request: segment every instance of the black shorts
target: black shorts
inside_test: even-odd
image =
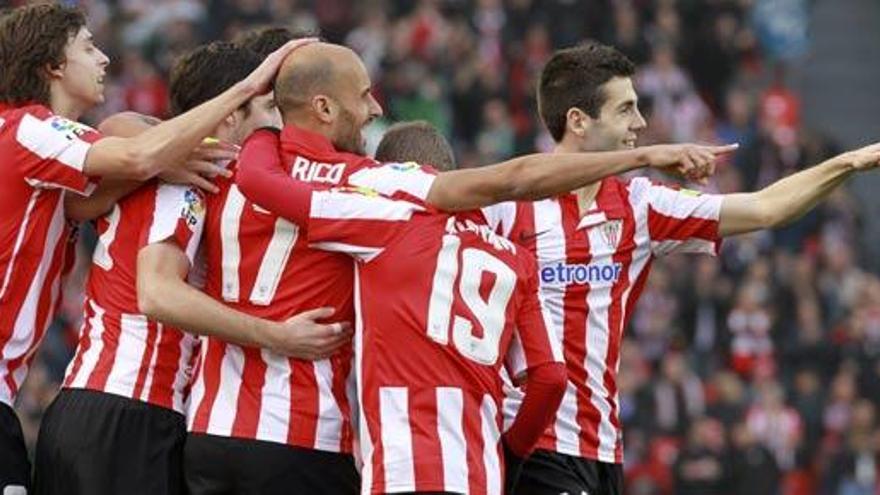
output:
[[[47,410],[41,425],[36,449],[34,485],[36,494],[95,495],[109,494],[180,495],[184,493],[182,466],[186,430],[184,416],[169,409],[106,393],[79,389],[63,389]]]
[[[513,494],[520,495],[558,495],[562,493],[573,495],[623,495],[623,470],[621,464],[608,463],[537,449],[523,464]]]
[[[189,495],[257,495],[293,495],[298,494],[321,495],[357,495],[360,490],[360,478],[351,455],[294,447],[278,443],[191,433],[188,437],[185,449],[185,476]]]
[[[4,403],[0,403],[0,493],[6,493],[16,495],[25,495],[30,485],[31,468],[20,423],[13,409]]]

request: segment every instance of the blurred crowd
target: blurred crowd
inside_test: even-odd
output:
[[[451,139],[461,166],[474,166],[553,146],[536,115],[534,79],[553,50],[591,37],[616,46],[638,63],[637,87],[649,126],[640,143],[679,141],[740,142],[741,149],[707,188],[723,192],[755,189],[836,153],[835,145],[801,124],[799,97],[786,86],[785,67],[800,51],[796,15],[789,15],[788,38],[776,36],[761,11],[782,4],[792,14],[807,8],[805,0],[279,0],[82,0],[98,43],[113,59],[106,103],[91,120],[125,109],[161,116],[168,115],[166,73],[176,56],[208,39],[231,38],[253,26],[274,24],[313,32],[356,49],[365,60],[386,115],[369,130],[375,143],[390,122],[421,119],[434,123]],[[860,205],[843,189],[822,206],[788,228],[726,240],[719,259],[677,256],[657,261],[623,344],[620,384],[628,493],[634,495],[699,494],[744,495],[880,495],[880,278],[864,269],[866,253],[857,251]],[[42,408],[51,401],[71,354],[80,319],[81,286],[93,234],[84,228],[79,267],[68,280],[63,311],[46,340],[18,405],[28,439],[34,441]]]

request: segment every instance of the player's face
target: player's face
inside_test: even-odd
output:
[[[588,141],[587,149],[598,151],[610,151],[635,148],[637,141],[638,135],[646,126],[646,122],[638,108],[638,98],[630,78],[616,77],[605,83],[600,89],[604,94],[605,102],[601,108],[597,119],[593,119],[586,137]]]
[[[65,62],[58,68],[51,69],[51,73],[56,77],[61,89],[65,96],[76,102],[84,109],[90,108],[104,101],[104,79],[109,59],[102,51],[95,46],[90,32],[85,28],[81,28],[65,49]]]
[[[382,109],[373,96],[371,83],[368,73],[360,60],[353,60],[350,75],[341,84],[345,86],[338,93],[339,112],[335,123],[333,143],[337,148],[361,155],[365,154],[366,139],[363,134],[364,128],[375,119],[382,115]]]
[[[236,128],[234,134],[238,141],[236,144],[243,142],[244,138],[257,129],[263,127],[271,127],[280,128],[283,126],[281,116],[274,99],[274,95],[271,91],[270,93],[256,97],[250,100],[247,113],[242,110],[236,111]]]

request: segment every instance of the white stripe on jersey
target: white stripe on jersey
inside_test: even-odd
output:
[[[46,236],[44,244],[41,251],[42,255],[37,271],[34,275],[23,303],[17,315],[11,337],[0,351],[4,360],[18,358],[33,350],[37,335],[41,338],[45,328],[37,328],[48,324],[52,321],[37,322],[38,313],[37,308],[43,288],[46,283],[59,284],[58,280],[46,280],[56,249],[64,233],[65,221],[62,197],[57,203]],[[0,396],[0,401],[12,401],[12,396]],[[22,382],[15,382],[19,387]]]
[[[379,411],[385,483],[384,491],[393,492],[415,492],[415,481],[414,464],[408,406],[408,389],[404,387],[379,387],[380,413]]]
[[[142,315],[122,314],[120,320],[119,340],[105,389],[105,391],[127,397],[131,397],[135,387],[139,370],[146,346],[146,340],[148,333],[148,322],[146,317]]]
[[[642,178],[632,180],[630,191],[648,182],[650,190],[646,192],[651,200],[651,208],[662,215],[679,219],[696,218],[714,220],[718,220],[718,205],[713,202],[703,201],[700,195],[686,196],[679,190],[652,184],[646,179]]]
[[[344,420],[340,409],[332,390],[334,374],[331,363],[328,359],[312,362],[318,391],[318,411],[315,444],[316,448],[329,451],[339,451],[340,447],[338,439],[342,438],[342,432]]]
[[[316,191],[312,192],[311,211],[310,216],[314,219],[341,220],[372,220],[393,221],[408,220],[414,212],[424,210],[424,208],[414,203],[386,198],[381,196],[371,196],[343,192],[332,190],[326,191]]]
[[[265,380],[261,392],[262,399],[259,414],[256,436],[258,440],[278,442],[278,432],[289,432],[290,416],[290,381],[293,371],[287,358],[262,349],[261,356],[266,365]]]
[[[404,192],[412,195],[422,200],[426,199],[434,180],[437,176],[425,172],[417,165],[413,163],[386,163],[376,167],[366,167],[350,175],[347,181],[351,185],[369,188],[386,195],[392,195],[398,192]]]
[[[562,221],[562,207],[558,200],[547,200],[534,203],[534,220],[535,232],[545,232],[536,238],[536,250],[540,259],[566,260],[567,241]],[[577,415],[577,394],[576,389],[569,381],[553,425],[559,451],[569,451],[573,446],[576,450],[572,454],[579,455],[579,426],[576,421]],[[565,296],[565,290],[541,288],[544,295],[545,310],[550,312],[553,329],[564,334]],[[560,336],[559,341],[563,340]]]
[[[83,321],[81,329],[81,332],[88,332],[88,336],[90,341],[90,346],[82,356],[81,365],[69,386],[72,388],[84,388],[97,365],[102,347],[100,343],[101,336],[105,333],[104,322],[103,318],[105,313],[104,309],[95,304],[93,300],[87,300],[86,304],[92,309],[93,316]],[[73,359],[68,366],[65,376],[69,376],[77,360]]]
[[[199,337],[199,356],[193,371],[192,385],[186,405],[186,416],[187,432],[193,431],[193,427],[195,419],[197,407],[203,402],[206,390],[205,389],[204,371],[203,367],[207,353],[208,345],[207,337]]]
[[[27,113],[22,118],[18,127],[16,137],[19,144],[42,159],[53,158],[60,163],[76,170],[82,172],[86,157],[90,144],[77,138],[70,139],[67,134],[54,128],[49,120],[41,120]],[[59,117],[50,117],[54,121],[65,120]],[[74,123],[75,125],[85,128],[82,124]]]
[[[237,409],[237,401],[242,380],[244,367],[244,354],[238,346],[232,345],[227,345],[221,364],[219,389],[210,414],[210,423],[208,427],[211,434],[222,436],[230,436],[232,429]]]
[[[483,440],[483,460],[486,477],[486,495],[500,495],[502,486],[501,479],[501,463],[498,452],[498,448],[500,440],[500,432],[498,427],[497,412],[497,408],[494,400],[491,395],[485,394],[483,398],[480,410],[482,428],[481,428]]]
[[[362,309],[359,266],[355,264],[354,278],[355,333],[354,337],[355,381],[358,405],[363,405],[363,336],[363,328]],[[365,413],[360,413],[358,417],[358,431],[360,442],[361,456],[363,463],[361,474],[362,495],[371,494],[373,482],[373,471],[372,466],[374,449]]]
[[[464,416],[463,405],[463,394],[461,388],[445,387],[438,387],[436,391],[437,421],[438,434],[440,442],[443,466],[444,491],[465,493],[469,492],[468,479],[469,472],[466,453],[467,445],[462,426],[462,420]]]
[[[114,264],[113,259],[109,252],[109,248],[113,243],[115,239],[117,230],[121,219],[121,209],[117,203],[113,208],[108,218],[108,227],[98,238],[93,254],[92,259],[93,263],[97,265],[106,271],[112,270]]]
[[[19,253],[29,225],[29,221],[34,208],[41,193],[41,190],[35,190],[31,195],[25,210],[24,216],[18,230],[12,254],[8,263],[6,272],[4,278],[2,288],[0,288],[0,299],[5,297],[11,277],[13,271],[15,267],[15,262]]]
[[[584,366],[587,371],[587,382],[591,391],[590,400],[600,415],[598,434],[599,441],[598,454],[600,461],[614,463],[616,432],[610,422],[612,407],[607,399],[609,395],[604,382],[610,343],[609,320],[609,312],[612,302],[611,294],[614,284],[593,284],[588,291],[586,304],[588,309],[586,354]],[[592,250],[604,244],[602,230],[597,228],[588,229],[589,241]],[[603,254],[593,251],[594,259],[604,259]]]

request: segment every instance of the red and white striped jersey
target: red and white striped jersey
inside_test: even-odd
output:
[[[313,362],[289,358],[264,350],[239,346],[214,338],[204,338],[193,385],[188,417],[188,428],[193,432],[248,439],[256,439],[333,452],[352,452],[351,409],[347,383],[351,370],[351,347],[331,358]],[[281,321],[306,310],[327,306],[338,309],[331,321],[354,321],[353,300],[354,266],[346,255],[311,249],[295,225],[268,212],[245,199],[234,184],[234,179],[219,180],[220,193],[209,196],[203,242],[207,276],[205,290],[211,296],[240,311],[270,320]],[[426,196],[433,180],[432,174],[410,164],[379,164],[370,159],[336,151],[327,138],[289,125],[282,133],[282,155],[292,176],[320,187],[352,183],[384,190],[401,191],[418,198]]]
[[[570,382],[554,423],[536,448],[612,463],[621,463],[623,455],[617,380],[622,335],[646,281],[654,256],[675,252],[716,253],[719,246],[718,230],[721,196],[674,189],[653,183],[643,177],[626,182],[609,177],[602,182],[594,202],[582,217],[574,193],[536,202],[503,203],[482,210],[489,224],[511,239],[531,249],[538,259],[540,288],[546,305],[551,314],[557,340],[562,345]],[[505,403],[505,418],[511,420],[519,406],[522,394],[514,392]]]
[[[537,285],[535,259],[528,251],[493,233],[489,227],[474,220],[480,213],[455,216],[428,212],[423,204],[390,198],[361,188],[342,188],[312,192],[307,239],[316,248],[348,254],[358,260],[356,293],[357,319],[355,352],[360,411],[360,439],[364,463],[362,493],[440,491],[479,494],[502,493],[501,402],[504,396],[500,371],[506,358],[521,363],[514,374],[542,364],[562,361],[561,349],[549,333],[549,315],[543,311]]]
[[[85,315],[74,357],[68,368],[63,386],[69,388],[84,388],[124,396],[184,413],[185,391],[191,375],[191,360],[197,340],[191,335],[149,319],[139,311],[137,297],[137,260],[140,249],[147,245],[167,241],[173,242],[184,251],[192,264],[201,236],[205,211],[204,195],[196,189],[152,180],[118,202],[111,212],[95,221],[99,236],[86,286]]]
[[[91,128],[55,115],[42,104],[22,107],[0,109],[0,152],[3,162],[0,172],[0,402],[11,405],[25,377],[36,348],[53,318],[60,300],[60,281],[65,264],[70,230],[64,214],[64,196],[68,190],[83,195],[89,195],[96,185],[82,172],[86,156],[91,144],[101,136]]]

